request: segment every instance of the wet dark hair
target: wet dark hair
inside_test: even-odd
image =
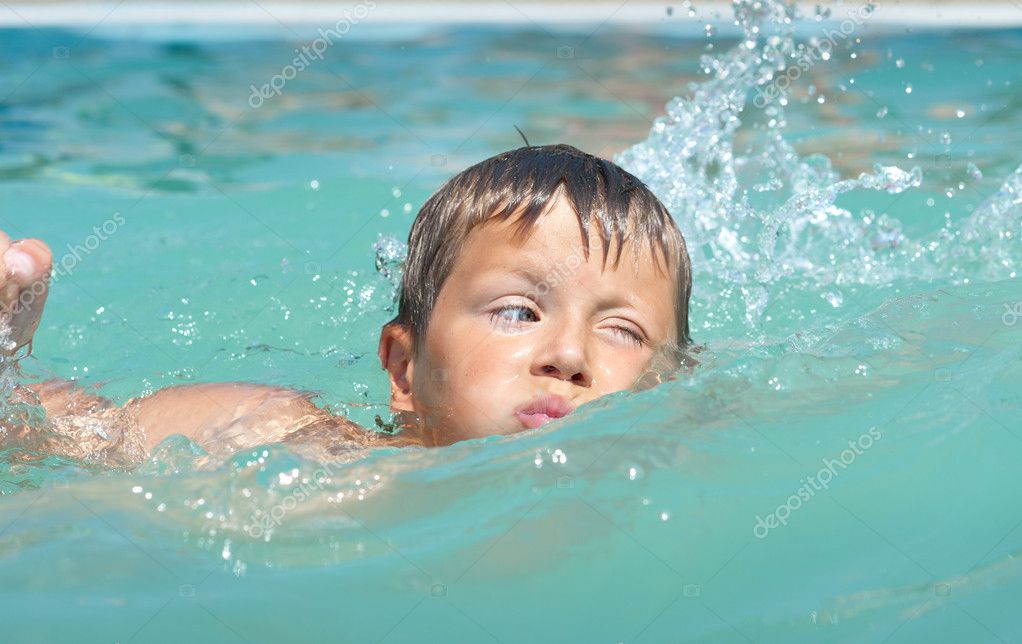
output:
[[[515,221],[519,239],[527,238],[537,220],[562,192],[578,216],[584,254],[588,260],[590,227],[595,223],[603,243],[604,261],[609,257],[612,240],[616,240],[615,267],[619,260],[625,240],[645,240],[654,258],[659,254],[665,273],[673,267],[676,286],[677,347],[689,344],[688,308],[692,282],[690,261],[683,236],[664,205],[641,181],[612,162],[581,151],[569,145],[528,146],[502,153],[471,166],[447,181],[421,206],[408,238],[408,254],[400,289],[398,314],[389,324],[400,324],[409,329],[416,347],[419,339],[425,338],[429,319],[443,285],[450,274],[471,229],[491,219]],[[637,253],[642,244],[634,244]]]

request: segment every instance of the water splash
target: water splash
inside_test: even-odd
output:
[[[373,246],[375,254],[375,266],[378,274],[388,280],[396,290],[399,286],[407,255],[407,245],[390,235],[381,235]]]
[[[879,248],[897,246],[897,222],[880,221],[881,230],[862,226],[849,211],[836,205],[839,195],[862,188],[896,194],[921,185],[922,170],[878,165],[854,179],[840,179],[826,155],[800,157],[785,135],[789,85],[775,82],[780,72],[799,66],[808,46],[795,40],[796,6],[777,1],[735,0],[735,22],[743,29],[743,41],[724,54],[703,56],[702,68],[711,78],[693,86],[688,97],[676,97],[666,105],[666,115],[656,120],[648,138],[620,154],[616,161],[644,180],[672,212],[682,229],[697,260],[695,270],[743,286],[746,322],[755,326],[769,302],[771,286],[781,278],[796,273],[810,274],[823,269],[833,274],[835,248],[842,254],[840,261],[850,263]],[[747,123],[755,134],[747,152],[736,153],[736,132]]]
[[[960,245],[956,250],[956,259],[967,261],[972,267],[972,272],[991,280],[1017,277],[1022,262],[1019,243],[1022,238],[1022,166],[1019,166],[1006,180],[998,191],[977,208],[961,227]]]

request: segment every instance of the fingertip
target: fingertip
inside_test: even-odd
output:
[[[37,266],[42,268],[48,275],[52,268],[52,252],[46,243],[39,239],[35,238],[27,238],[13,242],[12,246],[15,247],[31,256]]]
[[[3,258],[10,275],[17,284],[23,287],[28,285],[35,279],[36,273],[36,264],[33,257],[16,246],[12,246],[3,254]]]

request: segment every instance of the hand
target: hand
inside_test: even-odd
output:
[[[20,348],[30,343],[39,324],[48,292],[49,280],[52,270],[52,253],[46,244],[38,239],[24,239],[12,242],[7,234],[0,230],[0,257],[2,261],[0,268],[0,329],[9,327],[9,336],[0,341],[0,355],[12,355]]]

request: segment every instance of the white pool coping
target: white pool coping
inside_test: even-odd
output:
[[[698,14],[691,18],[680,2],[656,2],[630,0],[625,2],[560,2],[550,3],[521,0],[494,2],[447,2],[440,5],[406,1],[368,0],[361,2],[261,2],[257,0],[200,2],[73,2],[59,1],[25,2],[0,2],[0,27],[65,27],[90,29],[96,26],[266,26],[274,28],[333,25],[347,16],[365,14],[362,22],[381,25],[427,26],[437,24],[528,24],[553,27],[592,24],[654,25],[699,27],[708,22],[730,24],[730,3],[694,1]],[[866,28],[888,28],[910,26],[928,28],[981,28],[1022,26],[1022,0],[972,3],[912,3],[878,0],[876,10],[867,22]],[[839,22],[853,9],[862,6],[862,2],[842,3],[829,2],[832,12],[831,21]],[[811,16],[816,2],[803,6],[803,15]],[[669,4],[674,8],[669,18],[666,9]]]

